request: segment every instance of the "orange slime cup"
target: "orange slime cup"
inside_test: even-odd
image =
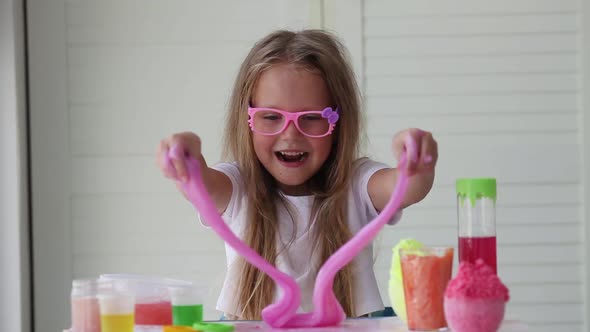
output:
[[[452,271],[454,249],[445,247],[425,247],[417,249],[400,249],[400,256],[406,306],[408,329],[412,331],[429,331],[447,327],[443,306],[445,289],[451,277]]]

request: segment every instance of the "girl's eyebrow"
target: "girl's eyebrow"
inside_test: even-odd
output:
[[[271,106],[260,106],[256,108],[265,108],[274,109],[283,110],[282,108],[275,106],[271,104]]]
[[[249,105],[250,108],[269,108],[282,110],[281,108],[274,106],[274,104],[269,105],[271,106],[266,106],[254,105],[254,103],[250,102]]]

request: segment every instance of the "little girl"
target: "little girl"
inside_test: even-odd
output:
[[[335,37],[323,31],[307,30],[301,32],[277,31],[267,36],[254,45],[242,64],[233,89],[224,140],[227,154],[232,161],[209,167],[201,153],[201,140],[194,133],[179,133],[161,141],[158,152],[158,160],[165,175],[179,181],[187,181],[185,164],[178,160],[173,160],[174,171],[166,170],[163,156],[176,144],[200,161],[204,183],[224,220],[234,233],[275,266],[296,279],[301,289],[302,303],[301,310],[312,311],[312,293],[317,272],[325,260],[365,225],[373,219],[386,204],[395,186],[398,170],[366,158],[359,158],[362,113],[358,88],[344,49]],[[261,310],[278,297],[272,280],[238,256],[231,247],[226,246],[227,272],[216,308],[232,319],[260,319]],[[335,277],[334,291],[348,317],[360,316],[384,309],[373,270],[373,253],[370,245]],[[406,129],[393,137],[393,151],[397,158],[405,148],[403,143],[408,135],[416,142],[418,159],[408,162],[408,171],[412,176],[403,207],[419,202],[430,191],[434,178],[434,170],[438,155],[437,144],[430,133],[415,129]],[[399,220],[399,213],[390,224]]]

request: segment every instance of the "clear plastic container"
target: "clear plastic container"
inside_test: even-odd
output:
[[[444,312],[444,292],[452,274],[454,248],[448,247],[423,247],[414,249],[400,249],[400,257],[403,280],[408,330],[413,331],[432,331],[447,327]]]
[[[111,280],[115,281],[115,287],[133,294],[135,298],[135,324],[138,326],[155,326],[172,325],[172,307],[169,287],[190,287],[192,283],[185,281],[151,276],[128,274],[102,274],[99,279],[106,280]]]
[[[487,264],[497,273],[496,234],[496,180],[492,178],[470,178],[466,179],[458,179],[456,182],[457,200],[459,256],[459,262],[467,261],[474,264],[480,257]]]
[[[72,281],[71,298],[71,332],[101,332],[99,305],[97,296],[98,294],[98,281],[95,279],[77,279]]]
[[[117,282],[110,282],[106,281],[101,284],[101,287],[98,292],[98,301],[100,310],[101,332],[133,332],[134,328],[134,315],[135,299],[132,293],[121,288]],[[103,287],[108,283],[109,287]]]
[[[170,291],[172,303],[173,324],[177,326],[188,326],[192,328],[193,324],[202,322],[203,316],[203,303],[201,294],[194,286],[186,286],[180,287],[176,286],[174,287],[170,287]]]

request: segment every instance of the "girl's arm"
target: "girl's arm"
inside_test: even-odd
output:
[[[209,194],[214,201],[219,212],[223,213],[227,207],[232,193],[232,185],[230,180],[227,175],[219,171],[209,168],[201,152],[201,140],[196,134],[188,132],[175,134],[168,138],[161,141],[157,153],[157,158],[158,164],[161,170],[166,177],[176,180],[177,188],[186,196],[180,183],[188,180],[186,167],[182,160],[172,160],[174,170],[169,170],[166,166],[164,157],[172,146],[179,145],[188,153],[199,161],[203,180]]]
[[[402,209],[420,201],[428,194],[432,187],[435,174],[435,167],[438,157],[438,150],[437,143],[432,136],[432,134],[418,129],[406,129],[395,136],[393,142],[393,149],[398,159],[405,147],[404,141],[408,135],[416,142],[418,160],[414,161],[409,161],[407,165],[407,170],[411,176],[409,187],[403,202]],[[391,168],[380,170],[374,173],[369,180],[368,187],[369,195],[375,208],[380,212],[385,206],[391,197],[400,170]]]

